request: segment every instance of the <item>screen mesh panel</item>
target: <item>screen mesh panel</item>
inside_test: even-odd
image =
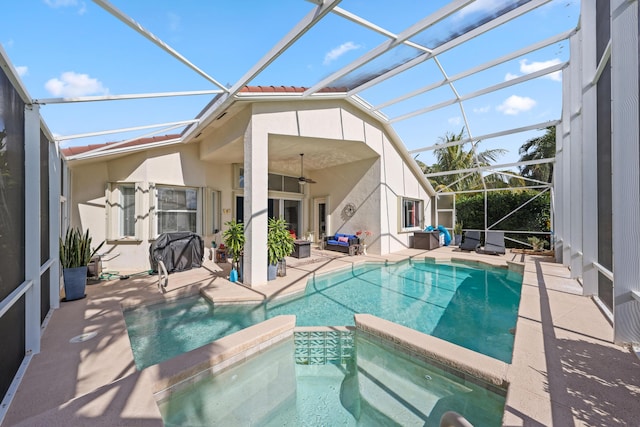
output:
[[[597,85],[597,160],[598,228],[598,262],[612,272],[612,201],[611,130],[611,77],[610,60]],[[611,310],[613,303],[612,282],[600,274],[599,279],[599,296]]]

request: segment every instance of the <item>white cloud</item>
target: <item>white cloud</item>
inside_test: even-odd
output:
[[[361,46],[349,41],[333,49],[325,55],[324,59],[323,64],[326,65],[334,61],[344,54],[352,50],[355,50],[361,48]]]
[[[83,15],[87,10],[85,2],[80,2],[77,0],[42,0],[45,4],[52,8],[69,7],[78,7],[78,14]]]
[[[533,62],[529,63],[529,61],[525,58],[520,61],[520,72],[527,74],[531,73],[550,67],[561,63],[560,59],[556,58],[546,61]],[[557,81],[561,81],[561,77],[560,72],[555,72],[544,77]]]
[[[556,58],[546,61],[538,61],[530,62],[526,58],[519,61],[520,66],[519,71],[523,74],[529,74],[561,63],[560,59]],[[562,72],[558,71],[544,76],[542,77],[549,79],[556,81],[561,81],[561,73]],[[519,76],[519,74],[515,74],[508,72],[505,76],[505,81],[511,80]]]
[[[102,95],[108,93],[108,89],[103,86],[102,82],[94,78],[90,78],[88,74],[81,74],[70,71],[62,73],[59,79],[55,78],[51,79],[46,82],[45,87],[53,96],[64,97],[75,97],[93,95]]]
[[[11,39],[4,43],[3,42],[3,46],[7,49],[13,48],[15,41],[12,39]]]
[[[17,72],[20,77],[24,76],[28,74],[28,67],[26,66],[16,66],[15,68]]]
[[[44,0],[44,3],[53,8],[64,7],[77,6],[79,1],[75,0]]]
[[[459,19],[463,18],[471,14],[479,12],[485,12],[495,10],[499,6],[504,4],[504,1],[500,0],[476,0],[476,1],[468,5],[456,13],[455,17]]]
[[[169,24],[169,29],[174,32],[179,30],[181,26],[181,18],[178,14],[171,12],[167,13],[167,15],[168,20]]]
[[[486,113],[490,111],[490,105],[487,105],[483,107],[478,107],[473,109],[473,112],[476,113]]]
[[[527,111],[531,109],[536,105],[536,101],[531,98],[527,97],[522,97],[515,95],[513,95],[508,98],[500,105],[496,109],[501,112],[507,115],[518,115],[519,113]]]
[[[509,72],[506,73],[504,80],[507,81],[512,80],[518,77],[518,75],[517,74],[513,74]]]
[[[459,125],[462,121],[461,117],[457,116],[459,117],[452,117],[448,119],[448,123],[452,125]]]

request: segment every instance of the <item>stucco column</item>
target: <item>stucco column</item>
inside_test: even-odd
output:
[[[266,283],[267,279],[267,252],[266,248],[268,212],[268,134],[264,132],[254,132],[255,119],[252,119],[245,132],[244,139],[244,208],[245,246],[244,250],[243,283],[251,286]]]

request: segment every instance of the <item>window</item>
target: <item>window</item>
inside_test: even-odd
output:
[[[401,198],[402,216],[402,220],[401,227],[402,231],[422,228],[422,211],[423,201],[421,200],[405,198]]]
[[[210,233],[214,234],[221,229],[221,224],[220,211],[221,213],[220,204],[220,191],[210,190],[210,204],[209,202],[210,213],[207,215],[210,219]]]
[[[302,214],[301,216],[302,203],[300,200],[284,199],[268,198],[268,218],[283,218],[287,223],[288,229],[299,235],[301,231],[301,222]]]
[[[135,187],[132,185],[120,185],[118,188],[120,196],[120,219],[119,217],[120,233],[121,237],[135,237]]]
[[[268,218],[284,218],[287,222],[289,230],[299,233],[301,229],[302,221],[302,200],[270,198],[268,200]],[[236,212],[235,217],[237,222],[243,222],[244,208],[244,196],[236,196]]]
[[[141,190],[142,183],[109,183],[107,190],[107,207],[106,211],[107,217],[107,240],[129,240],[134,239],[138,240],[141,238],[137,221],[138,211],[142,208],[138,199],[139,194]]]
[[[157,225],[157,235],[167,232],[184,231],[198,232],[198,190],[194,188],[157,186],[157,209],[156,213]]]
[[[304,192],[299,183],[298,177],[289,176],[271,173],[268,173],[267,178],[268,190],[281,192],[281,191],[293,193],[304,193]],[[235,189],[244,189],[244,168],[239,166],[235,167],[235,176],[234,180],[235,184]]]

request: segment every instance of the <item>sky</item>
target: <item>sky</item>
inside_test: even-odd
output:
[[[3,23],[0,27],[0,42],[32,99],[208,90],[218,87],[128,27],[94,2],[86,0],[4,0],[2,6]],[[180,0],[112,0],[112,4],[225,87],[232,86],[315,7],[313,3],[303,0],[256,1],[252,0]],[[474,137],[561,118],[561,74],[556,73],[463,101],[463,109],[458,103],[394,122],[393,127],[409,151],[433,145],[446,134],[462,131]],[[431,59],[358,94],[366,101],[375,106],[457,74],[501,56],[576,27],[579,17],[579,0],[553,0],[531,12],[439,55],[437,63]],[[334,13],[323,19],[249,84],[254,85],[292,85],[309,87],[389,40]],[[41,114],[55,137],[174,122],[194,118],[215,95],[83,103],[42,105]],[[501,65],[382,109],[387,117],[394,119],[465,95],[570,59],[568,42],[561,42],[525,55]],[[444,0],[343,0],[338,6],[396,34],[449,3]],[[515,0],[479,0],[410,40],[434,47],[497,7]],[[519,145],[542,132],[533,131],[481,141],[480,149],[506,148],[498,163],[517,162]],[[347,83],[373,70],[391,66],[416,52],[413,48],[403,47],[376,59],[346,78]],[[145,130],[61,141],[61,147],[127,139],[149,132]],[[434,159],[430,151],[418,154],[418,159],[430,165]]]

